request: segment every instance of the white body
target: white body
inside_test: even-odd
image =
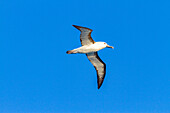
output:
[[[72,53],[85,53],[96,52],[106,47],[108,45],[104,42],[96,42],[93,44],[89,45],[85,45],[75,49],[73,49],[74,52]]]

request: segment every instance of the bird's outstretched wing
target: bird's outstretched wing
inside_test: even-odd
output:
[[[82,46],[87,45],[93,44],[96,42],[92,39],[91,34],[92,30],[88,28],[79,26],[73,25],[74,27],[81,31],[80,39]]]
[[[97,53],[98,52],[90,52],[92,53],[88,53],[86,54],[88,58],[95,68],[97,72],[97,76],[98,90],[100,88],[102,84],[105,77],[106,71],[106,65],[99,57]]]

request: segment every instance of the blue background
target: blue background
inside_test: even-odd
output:
[[[170,34],[170,0],[164,0],[87,0],[83,1],[79,0],[0,0],[0,113],[60,113],[92,113],[96,112],[101,113],[166,113],[170,112]],[[104,49],[98,52],[102,60],[106,63],[107,67],[106,76],[101,89],[97,90],[97,77],[96,72],[92,65],[88,60],[85,55],[68,55],[65,51],[81,46],[79,37],[80,32],[72,26],[73,24],[91,28],[93,29],[92,36],[95,41],[104,41],[116,48],[114,49]]]

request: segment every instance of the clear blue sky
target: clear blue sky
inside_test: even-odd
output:
[[[0,0],[0,92],[0,113],[89,113],[166,113],[170,112],[170,33],[170,0],[164,0],[87,0],[83,1],[79,0]],[[92,36],[95,41],[104,41],[116,48],[114,49],[104,49],[99,51],[99,55],[106,64],[107,68],[105,80],[100,90],[97,89],[97,77],[96,72],[92,65],[88,60],[85,55],[68,55],[65,51],[81,46],[79,37],[80,32],[73,27],[72,24],[88,27],[93,29]]]

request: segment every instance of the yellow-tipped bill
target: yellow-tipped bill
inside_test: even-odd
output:
[[[114,49],[114,47],[112,46],[107,45],[106,47]]]

